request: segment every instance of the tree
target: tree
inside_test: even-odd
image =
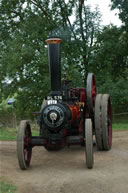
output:
[[[95,44],[94,57],[92,63],[92,67],[94,61],[97,67],[94,70],[95,74],[97,74],[97,84],[100,93],[106,93],[106,91],[110,94],[112,101],[113,110],[114,109],[118,111],[125,111],[127,110],[126,106],[128,105],[128,72],[127,53],[126,38],[122,28],[118,28],[115,26],[109,25],[111,26],[108,26],[104,27],[103,31],[98,35],[96,45]]]
[[[112,4],[111,9],[115,9],[115,8],[119,9],[119,17],[126,26],[128,27],[128,0],[111,0]]]
[[[7,1],[1,0],[0,10],[1,24],[1,32],[0,36],[1,40],[0,47],[1,45],[0,54],[0,72],[2,96],[5,98],[9,95],[17,94],[17,100],[20,102],[18,108],[21,108],[23,113],[27,111],[40,109],[39,107],[43,98],[48,92],[48,71],[47,48],[45,41],[49,35],[57,35],[62,37],[63,41],[62,46],[63,46],[62,59],[62,69],[68,71],[67,76],[73,78],[73,84],[76,85],[76,76],[81,77],[79,83],[81,85],[85,82],[87,73],[90,69],[90,62],[93,55],[93,48],[97,34],[100,30],[100,16],[98,8],[93,12],[91,12],[90,7],[86,5],[86,1],[82,0],[76,1],[52,0],[54,1],[46,0],[28,0],[27,2],[24,0],[19,0]],[[70,18],[74,13],[74,18],[72,23]]]
[[[118,12],[119,17],[121,20],[123,24],[121,27],[122,32],[121,39],[124,43],[125,51],[124,50],[124,55],[127,59],[126,58],[127,69],[128,67],[128,51],[127,53],[128,47],[128,0],[111,0],[112,4],[111,9],[115,9],[115,8],[119,9],[119,14]]]
[[[120,104],[124,104],[124,109],[127,110],[128,102],[128,82],[128,0],[111,0],[112,4],[111,9],[115,9],[115,8],[119,9],[119,14],[118,12],[119,17],[121,20],[123,24],[120,28],[120,33],[118,41],[118,50],[119,50],[116,55],[117,57],[116,62],[118,65],[119,69],[121,73],[120,72],[120,77],[121,77],[118,81],[116,85],[118,86],[118,92],[116,93],[121,93],[121,98],[120,96],[118,97],[122,99],[117,101],[120,101]]]
[[[41,16],[37,16],[30,7],[26,7],[24,11],[23,6],[23,2],[21,3],[18,1],[8,2],[3,1],[1,5],[2,30],[1,33],[1,48],[2,46],[1,53],[0,69],[1,85],[2,95],[6,96],[16,93],[22,108],[24,112],[30,109],[34,109],[39,108],[40,102],[38,98],[47,94],[48,90],[46,87],[48,87],[48,76],[47,53],[47,49],[45,48],[46,30],[43,28],[45,20],[42,20]],[[5,38],[5,31],[6,31],[7,35]]]

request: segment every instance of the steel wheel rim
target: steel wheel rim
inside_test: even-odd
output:
[[[103,142],[104,150],[109,150],[111,149],[112,141],[112,118],[111,107],[110,96],[108,94],[104,94],[102,98],[101,113],[102,126],[103,138]]]
[[[86,161],[86,165],[88,169],[92,169],[93,167],[94,162],[93,151],[93,140],[92,127],[92,123],[91,119],[86,119],[85,122],[85,151]]]
[[[108,118],[108,141],[110,148],[112,145],[112,112],[111,107],[110,100],[109,98],[108,104],[108,108],[107,112]]]
[[[103,150],[103,141],[102,132],[101,117],[101,106],[102,94],[98,94],[96,97],[95,110],[95,129],[96,141],[98,150]]]

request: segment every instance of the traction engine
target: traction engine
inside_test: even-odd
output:
[[[92,72],[88,74],[86,83],[85,88],[72,88],[70,85],[71,80],[67,80],[66,75],[62,81],[61,78],[60,50],[60,45],[61,39],[59,38],[53,37],[46,40],[48,47],[49,70],[50,76],[50,80],[51,90],[49,94],[43,101],[39,115],[38,123],[40,128],[39,136],[32,136],[31,127],[29,121],[23,119],[20,123],[17,136],[17,154],[19,165],[22,170],[27,169],[30,165],[31,158],[32,154],[32,148],[36,146],[43,146],[48,151],[53,151],[62,149],[66,146],[75,145],[79,145],[84,146],[85,152],[86,167],[90,169],[93,167],[94,160],[93,153],[94,137],[95,135],[97,149],[107,151],[111,149],[112,143],[112,118],[111,105],[110,98],[108,94],[97,94],[95,76]]]

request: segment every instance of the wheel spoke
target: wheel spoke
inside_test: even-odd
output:
[[[28,159],[28,152],[26,148],[24,148],[24,157],[26,163]]]

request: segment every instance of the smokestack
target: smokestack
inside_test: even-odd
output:
[[[61,69],[60,58],[61,60],[60,53],[60,45],[61,39],[59,38],[54,37],[53,39],[53,37],[46,40],[46,41],[48,45],[48,52],[49,68],[50,75],[51,91],[51,95],[60,95],[61,87]]]

